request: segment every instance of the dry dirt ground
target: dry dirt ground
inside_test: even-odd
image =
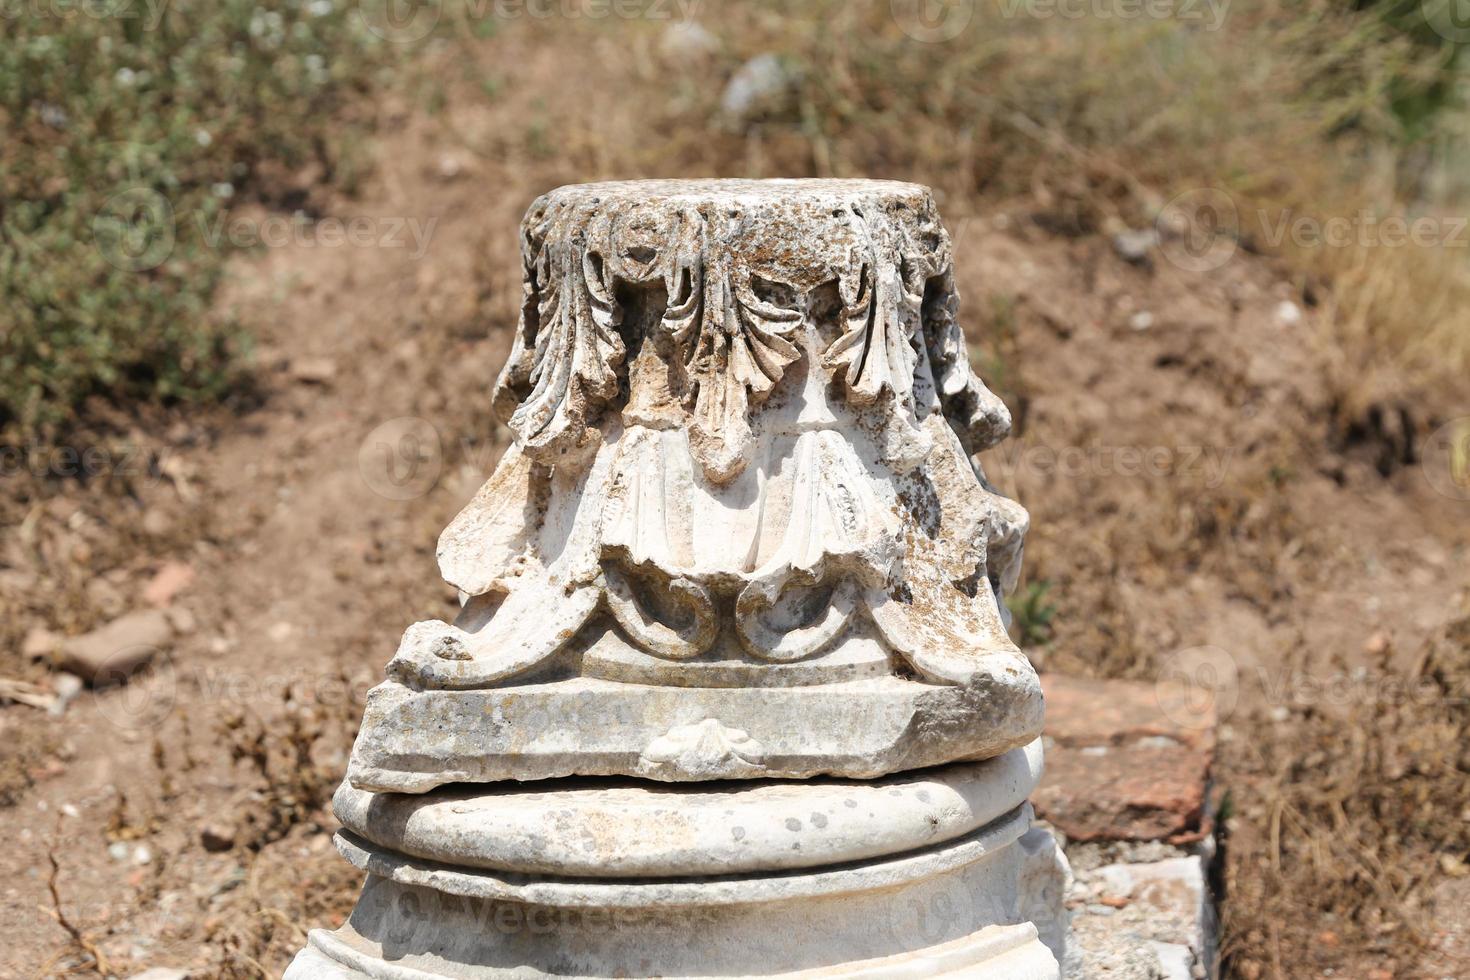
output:
[[[166,560],[190,564],[195,578],[170,602],[180,633],[151,669],[123,686],[81,693],[60,718],[21,703],[0,707],[0,786],[8,843],[0,853],[0,977],[103,971],[122,978],[153,966],[190,968],[194,977],[277,976],[310,927],[336,924],[352,904],[357,877],[330,849],[328,797],[343,767],[362,701],[410,621],[444,615],[454,600],[433,566],[434,538],[492,468],[506,440],[487,405],[519,297],[515,226],[532,196],[561,182],[602,175],[593,136],[579,155],[533,167],[504,146],[498,120],[535,110],[534,78],[555,65],[530,57],[497,109],[455,106],[434,115],[383,105],[375,176],[356,199],[315,198],[320,213],[433,224],[426,248],[284,245],[238,261],[223,303],[254,327],[261,389],[255,402],[132,432],[152,463],[85,484],[51,480],[8,495],[0,583],[13,641],[35,626],[73,634],[144,603],[142,592]],[[1228,793],[1224,883],[1229,968],[1242,976],[1470,976],[1452,913],[1464,913],[1467,797],[1444,772],[1463,769],[1470,503],[1440,492],[1410,447],[1453,411],[1347,427],[1335,418],[1317,307],[1268,260],[1243,253],[1213,272],[1186,272],[1157,251],[1140,265],[1123,260],[1104,236],[1064,237],[1045,231],[1044,200],[945,200],[977,363],[1016,409],[1019,436],[986,460],[992,478],[1031,510],[1027,582],[1050,584],[1030,616],[1033,654],[1044,671],[1195,680],[1212,690],[1224,717],[1217,784]],[[53,677],[9,654],[6,669],[49,690]]]

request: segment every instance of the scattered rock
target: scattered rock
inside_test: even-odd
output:
[[[1294,326],[1301,322],[1303,314],[1301,308],[1295,303],[1291,301],[1283,301],[1276,307],[1275,316],[1278,323],[1283,326]]]
[[[235,846],[236,830],[233,825],[221,822],[207,824],[202,830],[200,839],[205,850],[212,853],[227,852]]]
[[[65,672],[59,672],[53,679],[54,698],[49,708],[49,712],[54,716],[59,717],[64,714],[68,706],[81,692],[85,684],[80,678],[73,674]]]
[[[168,968],[155,967],[139,974],[134,975],[128,980],[188,980],[189,976],[188,971]]]
[[[194,614],[185,607],[175,606],[167,609],[166,613],[175,632],[180,635],[191,635],[197,628],[197,620]]]
[[[660,39],[659,46],[660,53],[670,61],[690,63],[703,63],[719,49],[718,39],[707,29],[697,22],[686,21],[672,25],[666,29]]]
[[[293,377],[298,381],[314,384],[325,384],[332,380],[337,372],[337,364],[333,359],[324,358],[304,358],[291,361],[290,370]]]
[[[156,609],[131,612],[87,634],[65,640],[60,651],[61,666],[94,686],[122,680],[151,661],[172,636],[172,630],[165,612]]]
[[[1141,265],[1148,261],[1150,252],[1159,245],[1159,236],[1156,229],[1150,228],[1140,230],[1130,229],[1118,232],[1111,239],[1114,250],[1122,258],[1132,264]]]
[[[731,78],[722,95],[721,104],[725,114],[735,120],[746,121],[778,108],[794,87],[796,78],[779,56],[769,53],[754,57],[741,66]]]
[[[1136,864],[1112,864],[1079,875],[1079,885],[1088,885],[1104,893],[1085,912],[1073,917],[1074,936],[1081,945],[1088,968],[1084,975],[1161,980],[1191,980],[1197,964],[1213,961],[1215,942],[1205,880],[1204,864],[1198,856],[1180,856],[1160,861]]]
[[[47,658],[57,650],[63,641],[61,636],[43,627],[34,627],[27,632],[22,644],[21,651],[23,656],[29,659],[38,659]]]
[[[145,533],[153,537],[162,537],[168,534],[172,527],[172,520],[165,512],[157,508],[147,510],[142,519],[142,528]]]
[[[445,181],[451,181],[459,177],[464,171],[464,165],[460,158],[452,154],[444,154],[439,158],[437,168],[438,176]]]
[[[1139,311],[1131,316],[1129,322],[1131,329],[1142,332],[1151,328],[1154,323],[1154,317],[1152,313],[1147,311]]]
[[[155,574],[143,591],[143,599],[150,605],[161,607],[169,605],[177,594],[187,588],[192,582],[195,576],[195,571],[192,565],[184,562],[172,561],[165,563]]]

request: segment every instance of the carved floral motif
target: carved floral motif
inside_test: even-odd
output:
[[[440,539],[443,574],[469,597],[459,623],[418,624],[407,636],[390,670],[405,683],[430,687],[483,687],[539,669],[602,609],[627,641],[649,656],[679,662],[736,649],[756,662],[779,664],[820,657],[853,629],[870,630],[929,682],[965,685],[1025,663],[1007,637],[1001,594],[1015,584],[1025,512],[993,491],[969,456],[1004,437],[1010,421],[1004,407],[972,373],[958,320],[949,244],[927,191],[914,185],[861,181],[709,181],[589,185],[556,190],[534,205],[522,229],[526,297],[512,355],[497,384],[496,401],[516,440],[498,471]]]

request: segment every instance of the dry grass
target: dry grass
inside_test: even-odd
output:
[[[1258,214],[1455,213],[1433,155],[1409,148],[1393,104],[1405,87],[1430,85],[1438,70],[1417,41],[1322,0],[1287,5],[1238,0],[1218,33],[1175,21],[1091,22],[1004,16],[998,0],[980,2],[975,23],[951,44],[915,44],[891,17],[887,0],[792,0],[705,9],[719,46],[706,56],[665,54],[658,23],[516,22],[489,32],[450,17],[416,71],[383,97],[387,118],[429,119],[448,144],[477,163],[477,196],[517,205],[558,183],[611,177],[708,175],[862,175],[920,180],[938,188],[951,226],[1016,200],[1036,230],[1085,245],[1095,235],[1150,225],[1171,196],[1194,187],[1224,188],[1236,201],[1247,246],[1272,252]],[[1366,437],[1409,440],[1425,419],[1446,411],[1470,362],[1463,254],[1445,246],[1304,248],[1284,243],[1276,258],[1321,326],[1317,361],[1333,394],[1254,442],[1221,483],[1204,488],[1166,480],[1157,494],[1109,499],[1109,488],[1021,487],[1026,505],[1065,511],[1032,535],[1032,578],[1047,580],[1053,668],[1147,678],[1157,669],[1164,625],[1188,612],[1187,577],[1282,619],[1304,594],[1343,587],[1327,571],[1352,563],[1290,473],[1335,465],[1327,430],[1363,428],[1375,407],[1412,406],[1408,430]],[[1303,965],[1358,970],[1366,962],[1403,967],[1413,959],[1416,919],[1444,856],[1466,855],[1467,619],[1456,620],[1422,648],[1366,664],[1304,649],[1281,670],[1311,675],[1362,670],[1362,690],[1383,690],[1413,680],[1426,695],[1395,705],[1371,698],[1291,707],[1283,720],[1259,697],[1234,722],[1271,737],[1228,742],[1218,776],[1234,793],[1225,948],[1239,976],[1294,976]],[[241,843],[258,854],[226,916],[206,922],[202,935],[221,977],[269,974],[302,940],[295,922],[326,923],[348,907],[358,875],[330,853],[270,859],[323,837],[325,804],[361,705],[326,713],[283,693],[280,716],[226,718],[212,748],[233,757],[248,795]],[[17,641],[22,620],[76,633],[105,615],[87,579],[145,549],[169,550],[175,538],[141,543],[124,516],[84,560],[54,552],[64,520],[39,492],[0,505],[31,529],[7,542],[7,561],[55,583],[22,601],[3,588],[5,641]],[[425,308],[416,338],[423,361],[447,365],[460,358],[464,338],[509,329],[519,297],[511,226],[487,223],[469,272],[436,266],[433,298],[452,297],[452,309]],[[986,373],[1014,405],[1046,395],[1053,365],[1032,346],[1044,329],[1022,323],[1002,284],[968,292],[965,308]],[[373,593],[372,613],[334,638],[341,662],[377,657],[385,636],[420,614],[434,589],[408,561],[384,569],[352,556],[339,573],[345,587]],[[415,412],[446,421],[450,468],[465,454],[493,458],[487,402],[469,368],[451,384],[430,378]],[[791,89],[752,119],[728,120],[718,109],[722,84],[748,57],[777,52],[791,69]],[[1202,384],[1232,390],[1248,384],[1226,349],[1193,367]],[[1098,435],[1071,418],[1038,434],[1059,443]],[[1162,430],[1172,422],[1161,407],[1143,421]],[[426,520],[411,542],[431,542],[437,529]],[[179,542],[203,529],[177,519]],[[1131,438],[1199,439],[1185,431]]]
[[[1430,899],[1435,883],[1467,872],[1463,857],[1470,852],[1470,753],[1470,659],[1470,614],[1468,610],[1405,660],[1387,651],[1383,660],[1368,667],[1338,664],[1348,696],[1288,705],[1289,717],[1256,719],[1284,737],[1239,742],[1227,751],[1225,767],[1250,788],[1237,796],[1241,815],[1231,847],[1240,853],[1229,869],[1225,953],[1241,977],[1293,976],[1306,949],[1318,965],[1353,968],[1358,956],[1371,955],[1390,968],[1413,976],[1414,952],[1432,938],[1439,924]]]

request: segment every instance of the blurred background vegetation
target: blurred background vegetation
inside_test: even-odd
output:
[[[1310,310],[1281,346],[1311,345],[1331,393],[1328,424],[1290,402],[1276,443],[1228,429],[1248,399],[1205,401],[1223,447],[1240,453],[1224,489],[1179,482],[1113,497],[1084,481],[1024,500],[1041,516],[1031,541],[1032,580],[1012,602],[1026,644],[1101,672],[1144,678],[1161,643],[1133,625],[1141,604],[1199,578],[1212,599],[1249,599],[1274,626],[1315,589],[1354,601],[1365,557],[1338,542],[1300,545],[1326,510],[1292,470],[1323,472],[1348,496],[1368,497],[1325,452],[1323,434],[1403,416],[1407,443],[1462,407],[1470,357],[1470,131],[1465,44],[1454,0],[1180,0],[1155,7],[1129,0],[954,0],[933,6],[968,18],[954,35],[916,13],[929,0],[659,0],[664,18],[501,18],[494,0],[155,0],[0,0],[0,450],[101,442],[110,433],[159,429],[187,414],[225,431],[261,399],[254,380],[288,362],[280,350],[256,363],[252,325],[223,300],[244,257],[219,224],[236,213],[313,218],[353,211],[353,194],[377,192],[377,212],[428,214],[412,187],[374,187],[372,163],[428,129],[449,138],[398,157],[455,190],[429,204],[482,217],[519,212],[533,195],[563,182],[637,176],[877,176],[931,184],[953,232],[968,220],[1025,213],[1023,233],[1066,241],[1150,235],[1180,201],[1228,201],[1221,234],[1289,280],[1292,299]],[[1349,723],[1315,713],[1261,747],[1244,738],[1218,766],[1260,841],[1233,844],[1237,902],[1224,931],[1242,977],[1269,933],[1278,975],[1287,975],[1330,922],[1342,942],[1395,952],[1403,934],[1374,930],[1373,917],[1403,905],[1434,869],[1426,855],[1462,854],[1470,822],[1439,818],[1470,806],[1453,747],[1463,744],[1463,703],[1445,698],[1428,711],[1385,718],[1371,702]],[[461,342],[510,329],[519,295],[511,219],[484,230],[483,249],[443,249],[403,279],[402,333],[340,351],[341,371],[414,389],[414,412],[458,428],[449,444],[485,448],[489,382]],[[1046,384],[1047,364],[1022,350],[1011,282],[968,294],[964,312],[979,370],[1012,405],[1024,435],[1028,388]],[[1373,240],[1317,248],[1278,234],[1283,215],[1325,220],[1362,215],[1440,221],[1440,239],[1385,249]],[[303,421],[341,429],[351,398],[332,403],[316,388],[283,397],[278,465],[314,469],[326,440]],[[333,571],[355,595],[407,597],[426,587],[418,565],[384,561],[378,542]],[[75,633],[102,618],[78,599],[105,561],[101,545],[76,559],[75,579],[43,619]],[[284,503],[287,476],[272,470],[228,503],[257,525]],[[295,285],[286,248],[265,276],[280,288],[285,334],[316,328]],[[377,675],[375,643],[410,611],[355,610],[366,639],[345,645]],[[34,532],[46,495],[13,481],[0,507]],[[1412,529],[1343,524],[1342,538],[1409,549]],[[1300,568],[1349,566],[1355,590],[1297,580]],[[115,552],[144,551],[131,510],[115,519]],[[1432,655],[1465,671],[1464,625]],[[1101,335],[1134,338],[1138,388],[1153,382],[1143,333]],[[1148,408],[1149,440],[1175,438],[1163,403]],[[329,315],[351,319],[353,283],[342,278]],[[1339,779],[1333,768],[1362,761],[1341,746],[1362,741],[1372,763]],[[1397,739],[1424,763],[1410,772],[1381,745]],[[1097,439],[1099,428],[1082,418],[1053,438]],[[1185,378],[1231,390],[1234,365],[1213,365],[1214,379]],[[172,530],[182,550],[200,536],[191,517]],[[459,366],[464,374],[410,373],[406,363]],[[24,617],[0,605],[0,624],[18,639]],[[432,538],[394,526],[393,547]],[[1224,330],[1234,313],[1217,309],[1207,328]],[[403,577],[363,588],[369,570]],[[1167,16],[1100,17],[1125,7]],[[260,947],[294,951],[294,934]]]
[[[261,7],[253,2],[170,2],[155,9],[140,3],[10,4],[0,24],[0,422],[15,439],[55,439],[85,419],[89,399],[125,404],[224,399],[248,380],[241,368],[249,340],[239,325],[218,319],[210,305],[229,247],[209,234],[222,210],[251,197],[291,208],[300,194],[286,176],[312,166],[322,178],[351,186],[351,143],[330,138],[351,97],[368,91],[385,52],[397,51],[366,29],[356,13],[326,0]]]
[[[1463,210],[1466,196],[1463,43],[1452,28],[1453,0],[1306,0],[1199,3],[1161,20],[1023,15],[1037,0],[976,0],[972,23],[953,40],[916,44],[886,1],[776,0],[730,6],[743,26],[723,33],[705,74],[666,86],[666,103],[647,107],[660,139],[633,144],[606,162],[608,171],[627,176],[704,165],[719,173],[749,169],[748,153],[729,131],[715,83],[755,54],[771,57],[758,125],[787,173],[904,175],[965,199],[1042,190],[1061,229],[1075,234],[1149,225],[1172,196],[1190,188],[1223,188],[1240,207],[1240,237],[1247,248],[1269,247],[1252,216],[1263,206],[1306,214],[1436,215]],[[45,441],[88,419],[88,401],[128,405],[227,398],[246,389],[248,333],[210,309],[229,246],[206,233],[221,212],[250,199],[288,210],[307,207],[313,183],[350,190],[358,176],[353,108],[377,92],[411,86],[415,53],[439,45],[474,45],[498,28],[489,2],[433,6],[434,30],[418,44],[395,43],[384,4],[326,1],[49,2],[11,8],[0,23],[0,418],[9,440]],[[1465,252],[1442,248],[1378,250],[1372,263],[1350,249],[1298,249],[1291,255],[1306,290],[1332,306],[1344,410],[1350,414],[1404,384],[1462,373],[1470,358]]]

